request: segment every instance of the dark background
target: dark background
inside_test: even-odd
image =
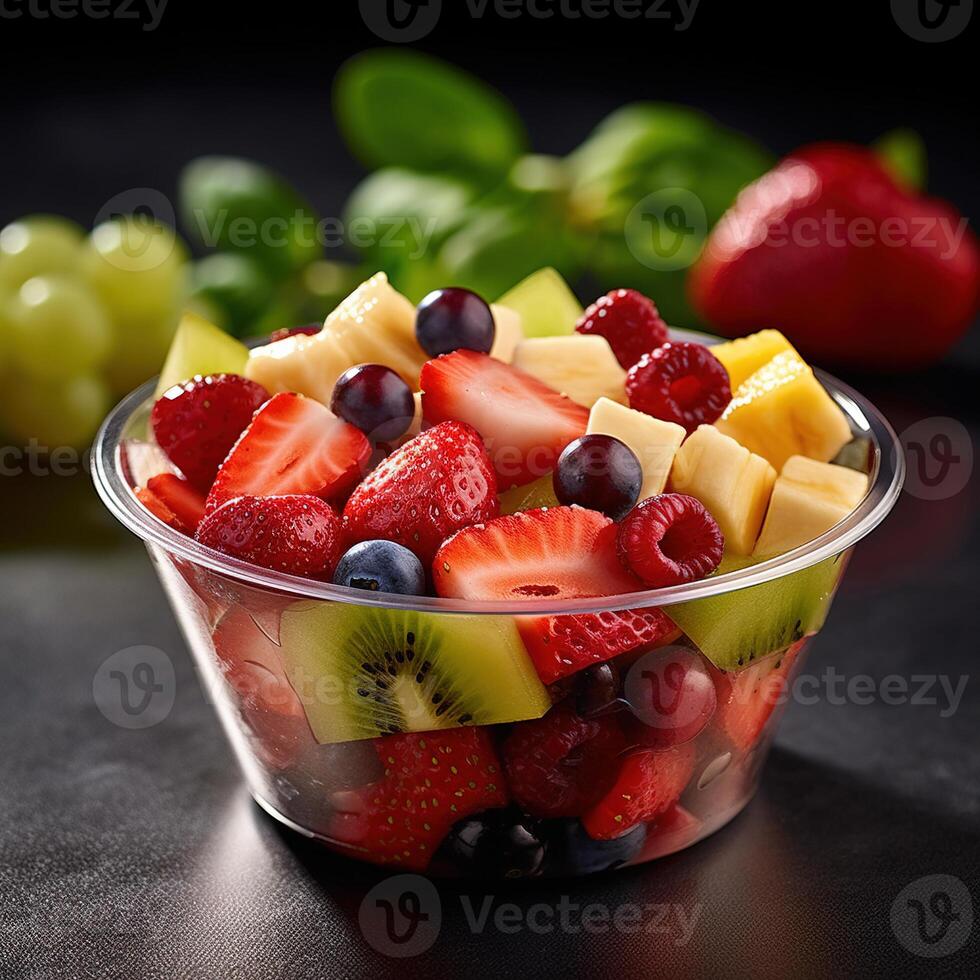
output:
[[[897,943],[889,926],[889,908],[901,889],[924,874],[955,874],[970,888],[980,918],[980,695],[973,679],[952,718],[930,705],[792,704],[757,800],[729,827],[693,850],[656,864],[592,881],[494,892],[525,907],[566,894],[579,903],[674,902],[702,909],[692,943],[682,949],[657,936],[469,935],[452,890],[444,891],[444,932],[431,952],[418,960],[387,961],[373,953],[357,929],[357,908],[374,875],[322,856],[275,827],[249,803],[144,553],[102,510],[83,475],[73,478],[4,478],[0,484],[0,649],[0,977],[248,977],[507,976],[532,970],[542,976],[976,976],[980,967],[980,925],[962,950],[947,959],[916,959]],[[330,113],[330,82],[343,58],[375,43],[352,4],[169,2],[158,30],[145,33],[135,21],[0,19],[0,224],[30,211],[55,211],[89,224],[105,201],[127,187],[153,187],[172,197],[181,164],[204,152],[243,154],[271,165],[297,184],[323,215],[335,215],[362,172],[340,144]],[[419,47],[467,67],[501,89],[519,107],[537,151],[567,153],[612,108],[639,97],[690,102],[781,153],[817,137],[871,140],[897,124],[920,130],[930,150],[930,190],[952,199],[970,217],[976,212],[975,22],[957,40],[931,45],[911,40],[895,25],[887,2],[749,4],[703,0],[685,33],[657,21],[471,20],[458,2],[448,3],[439,27]],[[815,644],[808,670],[872,675],[970,674],[976,657],[975,613],[980,565],[976,477],[961,494],[933,503],[906,494],[892,518],[859,550],[830,622]],[[177,665],[177,705],[165,723],[140,733],[118,730],[98,714],[90,690],[95,669],[112,652],[138,643],[168,651]],[[920,419],[951,416],[963,422],[979,445],[977,330],[942,366],[914,377],[852,377],[902,430]]]

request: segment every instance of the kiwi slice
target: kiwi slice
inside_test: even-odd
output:
[[[815,634],[823,625],[845,564],[845,555],[841,554],[795,573],[769,582],[716,596],[667,607],[665,612],[715,666],[724,670],[737,670],[776,651],[782,650],[806,636]],[[719,573],[737,570],[758,562],[759,559],[731,557],[723,561]]]
[[[511,617],[434,614],[322,602],[296,604],[283,612],[280,635],[285,670],[306,711],[313,732],[320,743],[334,743],[401,733],[538,718],[551,706],[549,696],[536,674]]]

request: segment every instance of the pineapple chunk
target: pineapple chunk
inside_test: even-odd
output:
[[[801,455],[824,462],[831,460],[852,437],[847,419],[816,378],[811,370],[792,349],[779,354],[748,378],[734,393],[732,401],[716,424],[718,430],[768,461],[779,470],[791,456]]]
[[[514,366],[532,375],[550,387],[566,395],[575,402],[589,408],[602,396],[621,403],[626,402],[625,385],[626,373],[619,364],[605,338],[595,335],[573,334],[568,336],[533,338],[524,341],[517,346],[512,361]]]
[[[291,390],[329,404],[335,382],[345,370],[359,363],[381,363],[393,368],[413,387],[417,387],[419,372],[427,357],[415,339],[415,308],[406,298],[391,287],[384,273],[379,273],[362,284],[327,317],[322,331],[312,336],[296,335],[252,350],[245,371],[246,376],[262,384],[272,393]]]
[[[687,494],[699,500],[716,520],[724,536],[727,552],[740,555],[751,555],[755,546],[776,478],[776,470],[763,458],[754,454],[710,425],[701,425],[682,445],[676,454],[670,478],[671,487],[674,491]]]
[[[784,553],[812,540],[833,527],[853,510],[863,498],[868,488],[868,476],[849,468],[817,461],[801,456],[793,456],[787,461],[775,483],[768,512],[760,536],[753,553],[755,557],[765,558]]]
[[[728,371],[732,392],[753,374],[779,354],[785,351],[795,351],[787,339],[777,330],[768,329],[725,343],[710,347],[712,353]]]
[[[513,310],[493,303],[490,308],[494,318],[495,326],[495,337],[493,345],[490,351],[490,356],[507,363],[512,361],[515,348],[525,339],[520,314]]]
[[[663,491],[665,486],[677,451],[687,434],[681,425],[662,420],[622,405],[603,396],[591,408],[586,433],[598,433],[612,436],[621,440],[636,454],[642,466],[644,478],[638,500],[642,501]]]

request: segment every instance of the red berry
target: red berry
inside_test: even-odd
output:
[[[660,316],[656,306],[650,299],[633,289],[616,289],[601,297],[588,307],[576,325],[576,331],[583,334],[596,334],[605,338],[609,343],[621,366],[627,370],[644,356],[668,341],[668,327]]]
[[[323,324],[317,323],[296,326],[288,328],[281,328],[274,331],[269,335],[269,342],[272,343],[297,335],[314,335],[320,333]]]
[[[666,748],[691,741],[703,731],[714,714],[717,702],[715,684],[701,657],[695,651],[675,649],[671,651],[654,651],[641,657],[629,670],[625,683],[625,695],[632,713],[627,722],[627,730],[637,743],[652,748]]]
[[[263,567],[290,574],[320,579],[329,579],[341,554],[341,528],[339,519],[330,507],[319,498],[308,495],[287,495],[268,497],[239,497],[211,512],[200,524],[196,536],[199,542],[223,553]]]
[[[294,393],[284,392],[275,395],[262,406],[223,463],[208,495],[206,504],[208,513],[235,497],[310,494],[327,499],[339,497],[360,478],[371,452],[370,443],[359,429],[334,416],[319,402]]]
[[[150,416],[151,425],[158,445],[191,484],[207,494],[219,468],[258,408],[270,397],[264,386],[235,374],[220,374],[203,377],[199,376],[168,389],[155,403]]]
[[[614,784],[605,796],[581,819],[588,835],[597,840],[609,840],[620,836],[638,823],[653,820],[666,812],[677,802],[693,773],[696,757],[693,745],[689,743],[676,747],[659,751],[645,750],[627,756],[622,763]]]
[[[724,539],[716,521],[697,499],[683,494],[665,493],[646,499],[631,511],[620,525],[617,540],[618,554],[625,567],[650,588],[659,588],[698,580],[713,572],[721,562],[724,546]]]
[[[631,407],[660,419],[681,424],[690,433],[700,425],[713,423],[722,415],[732,398],[728,372],[705,345],[687,342],[668,342],[641,357],[627,372],[626,389]]]
[[[504,744],[502,752],[510,788],[515,801],[532,816],[551,818],[579,816],[601,799],[610,788],[617,769],[616,761],[625,744],[616,720],[609,715],[589,720],[581,718],[568,705],[560,704],[542,718],[517,724]]]
[[[181,477],[171,473],[164,473],[150,478],[147,482],[146,488],[137,492],[139,498],[149,510],[166,523],[186,534],[193,535],[205,513],[205,500],[202,494]]]
[[[367,540],[382,539],[393,541],[411,550],[428,567],[441,543],[460,529],[492,519],[499,511],[496,480],[482,441],[476,431],[464,423],[452,421],[442,423],[418,435],[389,456],[361,482],[349,499],[343,512],[348,545]]]
[[[508,797],[501,766],[486,728],[463,727],[435,732],[392,735],[375,740],[374,747],[385,774],[381,780],[356,790],[333,794],[334,813],[326,834],[336,843],[356,850],[358,857],[379,864],[392,864],[415,871],[423,871],[454,823],[474,813],[507,805]]]

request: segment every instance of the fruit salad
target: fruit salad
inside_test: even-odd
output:
[[[658,592],[724,574],[800,549],[847,518],[869,491],[864,459],[847,418],[791,344],[774,329],[710,347],[673,335],[648,296],[620,288],[583,309],[554,270],[542,270],[493,303],[460,287],[436,290],[415,307],[379,274],[364,283],[316,329],[300,326],[249,350],[195,315],[184,317],[161,375],[143,440],[128,439],[122,462],[136,497],[154,519],[194,541],[201,562],[167,556],[164,580],[207,675],[218,681],[221,710],[260,803],[338,852],[377,864],[435,874],[524,877],[598,872],[677,851],[727,822],[751,796],[780,705],[786,701],[806,643],[821,627],[845,562],[843,553],[758,585],[683,602],[660,602]],[[265,587],[240,571],[250,565],[265,571]]]

